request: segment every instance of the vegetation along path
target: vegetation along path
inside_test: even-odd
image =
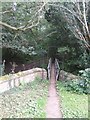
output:
[[[62,118],[62,113],[61,113],[59,101],[56,89],[56,85],[55,87],[56,83],[55,76],[54,64],[52,64],[51,75],[50,83],[49,90],[49,94],[48,92],[49,96],[48,94],[48,100],[46,108],[46,117],[49,118]]]

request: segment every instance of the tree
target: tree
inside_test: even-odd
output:
[[[65,16],[65,18],[68,24],[69,29],[71,30],[77,39],[81,40],[88,49],[90,49],[90,29],[89,25],[90,25],[89,19],[89,15],[90,7],[89,9],[90,3],[90,2],[88,2],[84,0],[81,1],[83,2],[80,2],[79,0],[71,3],[66,4],[68,3],[63,3],[65,4],[61,6],[61,10],[62,9]]]
[[[60,3],[54,2],[36,2],[16,3],[10,2],[12,3],[2,3],[2,20],[0,23],[2,27],[2,47],[6,48],[10,48],[15,49],[11,51],[13,51],[20,50],[26,54],[33,55],[38,55],[38,58],[42,57],[43,55],[48,53],[49,57],[50,57],[54,58],[58,56],[62,62],[64,61],[66,65],[63,65],[67,68],[72,67],[69,69],[75,68],[75,66],[79,66],[80,65],[85,67],[84,62],[83,64],[84,58],[87,63],[87,60],[86,60],[89,55],[89,53],[87,56],[87,47],[89,51],[89,34],[88,32],[90,31],[89,26],[90,21],[89,20],[90,15],[89,10],[89,6],[88,8],[89,3],[85,3],[69,2],[71,3],[63,2],[64,3],[58,2]],[[79,62],[82,58],[82,61],[83,65]],[[86,9],[83,8],[87,8],[87,13],[85,14]],[[79,8],[78,9],[77,11],[75,7]],[[45,19],[44,17],[45,14]],[[87,20],[86,22],[84,21]]]
[[[39,24],[41,15],[42,15],[42,10],[44,7],[46,3],[47,2],[38,2],[40,3],[36,2],[29,2],[28,4],[28,2],[24,4],[25,3],[18,3],[15,2],[11,3],[5,3],[3,4],[2,2],[2,15],[7,14],[11,14],[12,17],[13,15],[13,22],[15,22],[15,20],[19,20],[19,23],[19,24],[14,25],[16,26],[10,25],[10,21],[9,20],[7,24],[5,21],[7,19],[3,19],[3,21],[0,21],[0,25],[4,26],[5,27],[9,28],[15,31],[24,31],[30,29],[31,29]],[[10,7],[6,10],[4,10],[6,5],[7,6]],[[21,14],[22,15],[21,18],[19,19],[18,16],[19,18]],[[16,19],[15,17],[14,14],[15,15],[17,15]],[[23,20],[25,21],[22,21]]]
[[[40,23],[43,18],[43,10],[46,3],[47,2],[20,2],[4,2],[6,3],[2,3],[2,21],[0,21],[0,25],[2,26],[2,31],[1,35],[2,39],[1,41],[2,43],[2,47],[11,48],[15,49],[20,50],[25,53],[30,55],[33,54],[37,54],[33,51],[35,51],[37,44],[38,39],[36,39],[36,35],[39,30],[37,28],[39,27]]]
[[[48,45],[50,48],[49,53],[50,51],[50,56],[54,57],[58,57],[60,61],[60,67],[62,63],[62,69],[69,70],[70,72],[74,72],[75,74],[75,70],[77,73],[77,70],[82,69],[83,69],[89,66],[89,62],[90,64],[88,57],[89,59],[89,55],[87,55],[85,48],[83,46],[82,41],[81,41],[75,36],[72,33],[68,23],[67,24],[67,20],[66,20],[60,5],[61,5],[60,3],[59,7],[57,4],[50,4],[50,6],[48,10],[46,12],[45,17],[47,20],[51,25],[51,34],[49,36],[49,40]],[[68,16],[71,17],[73,16]]]

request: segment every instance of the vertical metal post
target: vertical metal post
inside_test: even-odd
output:
[[[59,64],[57,59],[55,59],[55,75],[56,81],[58,79],[60,70]]]
[[[51,75],[51,59],[50,57],[49,61],[47,69],[48,69],[48,78],[50,81]]]

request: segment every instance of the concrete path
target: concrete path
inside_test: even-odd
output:
[[[54,64],[52,64],[51,75],[50,84],[49,88],[48,99],[46,109],[46,118],[62,118],[62,114],[60,108],[60,104],[56,89],[56,85],[55,76]]]

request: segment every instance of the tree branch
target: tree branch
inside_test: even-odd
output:
[[[3,27],[7,27],[11,29],[16,31],[20,29],[15,27],[14,27],[10,25],[8,25],[8,24],[1,21],[0,20],[0,25],[5,26]]]
[[[54,31],[50,33],[45,37],[47,37],[55,33],[57,33],[57,31]]]
[[[8,10],[6,11],[0,12],[0,14],[4,14],[9,13],[13,10]]]
[[[30,24],[31,20],[26,23],[28,24],[23,26],[17,27],[15,27],[8,24],[4,22],[0,21],[0,25],[11,29],[15,31],[24,31],[28,29],[30,29],[37,26],[39,23],[40,19],[38,17],[38,21],[34,24],[33,24],[35,21],[32,22],[30,26]],[[43,7],[47,4],[46,3],[45,1],[44,3],[41,7],[35,14],[34,16],[35,16],[42,11]]]

